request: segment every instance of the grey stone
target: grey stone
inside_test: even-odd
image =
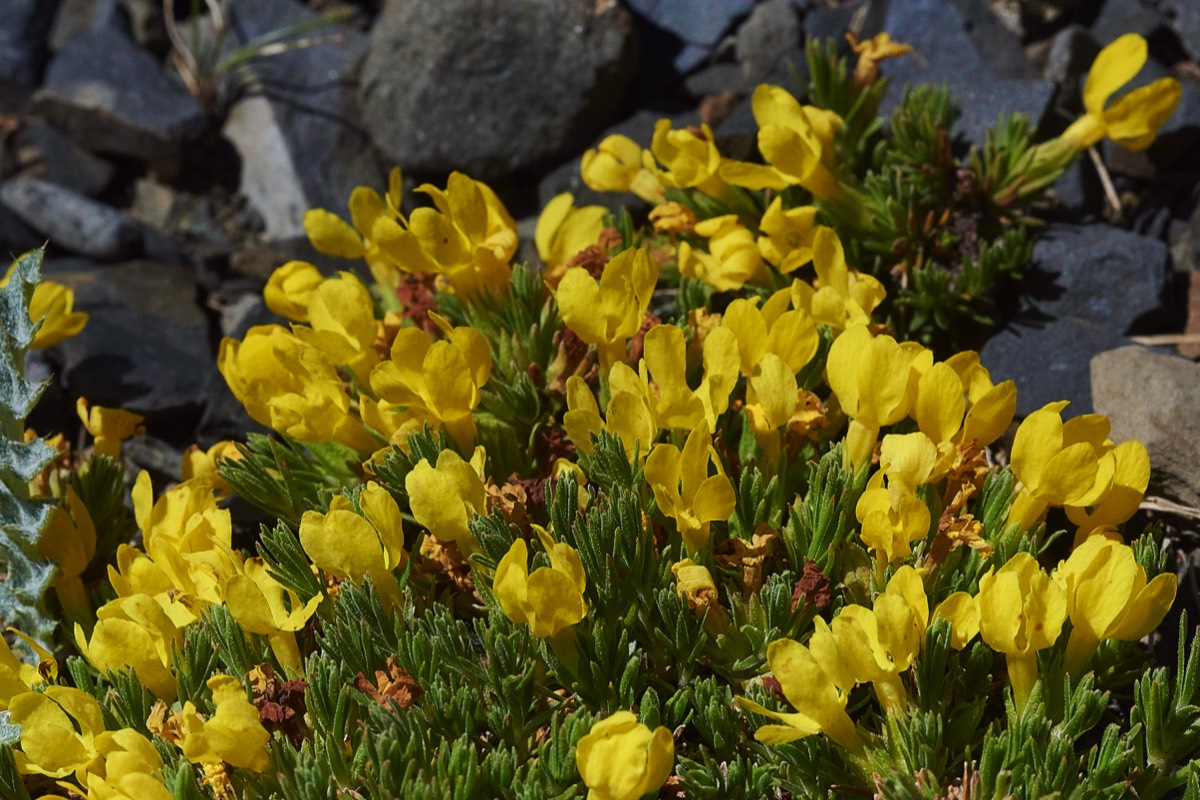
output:
[[[803,54],[800,48],[801,31],[799,15],[789,0],[766,0],[756,6],[746,20],[737,30],[735,41],[735,54],[747,79],[756,83],[765,79],[786,58],[797,64],[803,60]]]
[[[110,26],[120,31],[127,30],[126,18],[119,0],[61,0],[49,37],[49,47],[52,52],[57,53],[76,37]]]
[[[44,238],[39,235],[6,206],[0,203],[0,261],[7,270],[7,258],[14,257],[37,247],[44,242]]]
[[[127,14],[132,36],[139,46],[155,54],[166,54],[171,46],[166,27],[163,9],[163,3],[158,0],[120,0]]]
[[[1043,74],[1046,79],[1062,84],[1070,80],[1070,84],[1064,87],[1066,95],[1070,97],[1078,97],[1081,76],[1085,75],[1101,48],[1089,31],[1080,25],[1070,25],[1055,35],[1048,52]]]
[[[752,91],[755,84],[747,79],[741,67],[734,63],[719,63],[698,71],[686,77],[683,82],[684,90],[694,98],[701,98],[727,91],[731,91],[740,94],[746,94]]]
[[[551,162],[583,146],[618,113],[621,93],[635,65],[631,20],[626,12],[614,3],[599,9],[594,0],[449,0],[434,4],[403,0],[390,0],[375,25],[362,76],[361,96],[366,124],[375,143],[385,155],[415,173],[444,173],[456,168],[484,180]]]
[[[196,291],[190,268],[143,260],[102,267],[77,260],[54,260],[46,263],[46,275],[76,291],[76,307],[89,313],[90,319],[83,332],[58,346],[63,360],[61,376],[69,394],[86,396],[92,403],[125,408],[153,419],[174,419],[200,413],[207,379],[215,370],[206,317],[195,302]]]
[[[4,0],[0,16],[0,84],[26,88],[36,86],[40,79],[46,56],[46,38],[53,21],[57,0]]]
[[[92,150],[149,160],[168,158],[177,154],[184,145],[201,134],[205,125],[205,116],[198,102],[181,87],[166,76],[156,60],[111,26],[105,26],[70,40],[50,64],[43,87],[34,95],[34,108],[76,141]]]
[[[896,40],[912,44],[915,53],[884,63],[883,72],[893,84],[881,107],[881,113],[888,114],[898,105],[903,84],[946,84],[962,110],[953,131],[972,143],[983,144],[988,129],[994,125],[1003,113],[1022,112],[1035,126],[1039,124],[1054,92],[1054,84],[1044,80],[1011,80],[999,78],[981,56],[966,29],[966,21],[953,0],[907,0],[890,4],[885,28]]]
[[[177,482],[182,480],[182,450],[162,439],[151,435],[139,435],[122,442],[121,451],[122,460],[127,463],[127,475],[136,475],[142,470],[147,470],[155,484]]]
[[[315,36],[337,37],[337,41],[294,50],[256,60],[247,67],[251,79],[242,98],[231,109],[223,132],[242,158],[241,189],[264,220],[267,239],[303,236],[302,217],[309,208],[319,207],[341,212],[356,185],[383,186],[387,170],[363,129],[357,95],[357,69],[368,43],[365,35],[347,25],[321,29]],[[317,14],[293,0],[240,0],[229,9],[239,43],[244,43],[279,29],[313,21]]]
[[[1002,20],[996,11],[1001,7],[992,0],[954,0],[963,18],[966,30],[980,56],[995,75],[1001,79],[1023,80],[1039,78],[1039,72],[1027,55],[1018,37]]]
[[[1018,413],[1026,414],[1053,400],[1068,399],[1085,409],[1090,409],[1090,386],[1087,365],[1092,355],[1127,343],[1123,336],[1142,324],[1146,319],[1160,314],[1170,278],[1167,249],[1161,242],[1104,225],[1048,225],[1034,246],[1033,264],[1021,285],[1024,305],[1009,323],[987,342],[980,352],[983,364],[992,370],[994,380],[1014,379],[1018,386]]]
[[[1163,0],[1161,6],[1167,15],[1170,25],[1178,34],[1184,46],[1193,60],[1200,60],[1200,4],[1192,0]]]
[[[65,135],[48,124],[36,123],[21,129],[14,137],[16,146],[20,152],[24,175],[43,179],[86,196],[93,197],[102,192],[109,184],[115,171],[112,164],[82,148]]]
[[[629,5],[633,12],[660,28],[676,35],[683,41],[699,45],[715,45],[738,19],[750,13],[756,0],[708,0],[699,4],[691,0],[629,0]]]
[[[1152,466],[1151,491],[1190,506],[1200,506],[1200,440],[1200,365],[1180,357],[1158,353],[1142,347],[1129,346],[1096,355],[1091,362],[1091,384],[1096,411],[1108,415],[1112,424],[1111,437],[1117,442],[1135,439],[1146,445]]]
[[[1136,33],[1149,38],[1164,24],[1164,18],[1156,11],[1139,0],[1105,0],[1099,5],[1099,11],[1090,27],[1093,35],[1101,45],[1106,45],[1122,35],[1129,33]]]
[[[17,177],[0,186],[0,201],[32,228],[48,237],[53,245],[102,260],[115,260],[136,254],[142,246],[142,237],[137,225],[117,210],[57,185],[33,178]]]

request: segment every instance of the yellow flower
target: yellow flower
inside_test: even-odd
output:
[[[589,789],[587,800],[635,800],[660,789],[672,772],[674,759],[674,745],[671,732],[661,725],[652,732],[629,711],[619,711],[597,722],[577,744],[576,761],[581,778]]]
[[[18,770],[24,774],[39,774],[58,779],[72,772],[83,773],[98,756],[96,740],[105,730],[101,706],[92,696],[78,689],[58,686],[48,686],[41,692],[23,693],[11,698],[8,709],[12,723],[20,726],[21,752],[18,756]]]
[[[172,650],[182,646],[182,637],[176,626],[154,598],[142,594],[114,599],[97,610],[97,621],[89,641],[80,625],[75,625],[75,639],[81,653],[95,667],[102,672],[128,667],[133,669],[144,686],[161,699],[169,701],[175,698],[177,690],[175,679],[170,669]]]
[[[1009,678],[1017,708],[1023,708],[1038,677],[1036,651],[1052,646],[1058,638],[1067,615],[1067,593],[1045,573],[1029,553],[1020,552],[998,570],[993,567],[980,578],[976,603],[979,610],[979,630],[984,642],[995,651],[1005,653]]]
[[[436,341],[419,328],[402,328],[393,342],[389,359],[379,364],[370,375],[370,386],[386,404],[380,404],[381,411],[403,406],[407,410],[403,415],[442,425],[460,447],[469,448],[474,440],[476,428],[472,412],[482,399],[481,388],[490,380],[492,361],[487,340],[478,332],[466,327],[449,328],[448,323],[444,329],[447,339]]]
[[[45,349],[76,335],[82,331],[89,319],[89,314],[73,311],[74,295],[73,290],[61,284],[47,280],[41,280],[35,287],[29,302],[29,320],[40,325],[30,344],[30,349]],[[16,269],[17,262],[13,262],[0,282],[0,288],[5,287]]]
[[[438,455],[436,467],[430,465],[427,459],[422,459],[406,477],[405,485],[413,515],[418,523],[428,529],[431,534],[442,541],[458,543],[460,550],[468,553],[474,546],[474,538],[468,527],[469,518],[486,512],[487,498],[483,478],[483,464],[486,456],[482,447],[477,447],[470,462],[465,462],[455,451],[445,450]]]
[[[819,229],[815,222],[818,209],[814,206],[804,206],[783,210],[782,197],[776,196],[763,214],[759,227],[758,247],[762,257],[775,266],[781,273],[788,274],[812,260],[815,234]]]
[[[308,322],[308,305],[314,291],[326,279],[312,263],[294,260],[286,263],[273,271],[263,291],[264,302],[272,312],[296,322]]]
[[[96,737],[95,745],[100,758],[90,764],[81,782],[87,788],[89,800],[170,800],[173,796],[164,784],[162,760],[151,741],[135,730],[127,728],[112,732],[105,732]]]
[[[303,221],[305,231],[316,251],[333,257],[365,260],[376,280],[382,284],[394,286],[398,277],[397,266],[381,251],[375,226],[380,219],[390,222],[404,219],[400,213],[402,178],[399,168],[394,168],[389,175],[389,187],[386,199],[369,187],[358,187],[352,191],[348,203],[353,227],[327,210],[314,209],[307,212]]]
[[[222,340],[218,357],[218,366],[232,392],[254,420],[283,434],[304,441],[337,441],[361,453],[374,450],[377,443],[366,431],[360,419],[350,412],[350,400],[335,367],[319,349],[302,341],[280,325],[253,326],[241,342],[228,338]]]
[[[703,612],[713,608],[718,608],[718,590],[713,578],[708,569],[688,558],[672,565],[671,570],[676,580],[676,590],[679,595],[686,597],[689,607],[698,612]]]
[[[1054,580],[1066,593],[1067,614],[1073,623],[1065,657],[1067,671],[1076,674],[1084,668],[1101,640],[1137,641],[1156,629],[1170,609],[1177,591],[1177,580],[1173,573],[1164,573],[1147,582],[1145,569],[1137,562],[1131,547],[1096,534],[1083,542],[1053,573]]]
[[[659,428],[691,430],[703,422],[711,433],[716,430],[716,418],[727,410],[729,396],[738,378],[737,338],[728,330],[719,328],[709,332],[702,345],[704,374],[699,387],[693,391],[687,383],[687,347],[683,330],[674,325],[655,325],[644,336],[644,362],[657,391],[649,394],[649,402],[655,423]]]
[[[552,564],[535,569],[531,574],[528,570],[528,547],[523,539],[517,538],[497,566],[492,587],[504,614],[515,623],[528,625],[535,636],[546,638],[554,637],[583,619],[589,608],[582,595],[586,587],[586,577],[578,552],[565,543],[555,543],[544,527],[533,525]]]
[[[779,720],[783,725],[761,725],[755,732],[756,739],[767,744],[784,744],[821,732],[852,753],[862,754],[864,746],[854,723],[845,710],[849,694],[855,685],[853,673],[840,654],[837,642],[828,625],[819,617],[814,620],[815,628],[807,647],[790,639],[782,639],[771,642],[767,651],[768,665],[788,701],[797,711],[793,713],[774,712],[743,697],[737,697],[737,703],[743,709]]]
[[[956,441],[963,444],[973,443],[980,446],[992,443],[1007,430],[1015,414],[1017,393],[1015,383],[1010,380],[993,385],[989,371],[980,364],[978,353],[974,351],[964,351],[949,357],[945,363],[956,371],[967,394],[967,409]],[[918,397],[918,422],[922,415],[931,416]]]
[[[543,209],[537,221],[534,238],[538,254],[546,268],[546,279],[553,285],[557,283],[566,269],[567,262],[580,252],[596,243],[602,231],[608,210],[602,206],[574,207],[572,193],[562,193],[550,200]]]
[[[659,509],[664,515],[673,519],[685,544],[690,551],[700,550],[708,544],[711,521],[726,521],[736,505],[736,498],[732,484],[722,469],[721,461],[713,448],[707,426],[701,424],[690,433],[681,452],[675,445],[664,443],[655,445],[647,458],[644,475],[653,492]],[[717,474],[709,476],[708,470],[710,462],[716,466]]]
[[[218,460],[240,461],[243,457],[235,442],[222,439],[206,450],[201,450],[198,445],[192,445],[184,452],[181,469],[184,482],[210,483],[219,499],[225,499],[233,490],[219,474]]]
[[[182,740],[179,745],[188,762],[204,764],[226,762],[236,767],[246,768],[258,773],[265,773],[272,763],[265,746],[271,737],[260,722],[258,709],[247,699],[245,691],[238,679],[227,675],[216,675],[208,679],[207,684],[212,693],[215,712],[207,721],[203,719],[189,700],[181,713]]]
[[[303,664],[295,637],[295,631],[301,630],[315,612],[324,595],[318,594],[303,604],[295,592],[283,586],[269,574],[261,559],[256,558],[245,561],[243,574],[232,577],[224,586],[226,604],[234,618],[248,632],[267,636],[272,650],[289,676],[303,676]]]
[[[812,236],[812,259],[817,278],[817,289],[797,279],[792,286],[792,300],[794,308],[807,310],[818,323],[829,325],[835,332],[852,326],[869,324],[871,312],[885,299],[886,293],[881,283],[872,276],[850,269],[847,265],[842,244],[834,230],[820,225]]]
[[[643,166],[643,149],[635,142],[625,135],[613,134],[602,140],[596,148],[587,150],[582,157],[580,166],[581,176],[585,185],[598,192],[631,192],[649,203],[661,203],[663,199],[663,187],[654,173]]]
[[[1098,502],[1112,485],[1116,464],[1111,441],[1107,440],[1109,421],[1101,415],[1088,414],[1063,422],[1060,415],[1068,402],[1062,401],[1049,404],[1029,415],[1020,425],[1014,439],[1011,460],[1013,473],[1021,483],[1021,490],[1010,510],[1008,521],[1027,527],[1033,526],[1049,506],[1089,506]]]
[[[980,623],[980,611],[974,597],[965,592],[959,591],[950,595],[934,609],[932,617],[944,619],[952,625],[951,646],[957,650],[961,650],[979,633]]]
[[[855,71],[855,83],[862,88],[877,81],[880,61],[901,56],[913,51],[911,45],[893,41],[888,32],[882,32],[869,39],[861,41],[852,33],[847,33],[846,37],[858,58]]]
[[[910,343],[900,344],[889,336],[872,337],[866,325],[857,325],[844,330],[832,344],[827,360],[827,377],[830,386],[851,422],[846,437],[846,454],[851,464],[862,466],[869,460],[881,427],[895,423],[904,418],[910,405],[909,385],[911,372],[932,361],[932,353]]]
[[[820,343],[814,319],[803,310],[788,308],[790,298],[788,290],[784,289],[773,294],[760,309],[755,299],[737,298],[729,304],[721,319],[721,327],[730,331],[736,336],[741,374],[752,378],[767,353],[777,355],[794,375],[810,362]]]
[[[400,600],[399,589],[391,574],[406,559],[401,512],[394,498],[379,484],[369,481],[358,498],[362,515],[355,512],[349,500],[340,495],[334,497],[326,514],[308,510],[302,517],[299,531],[300,543],[315,565],[338,578],[361,584],[368,576],[385,600],[398,605]]]
[[[911,553],[910,544],[926,537],[930,533],[931,517],[928,507],[910,491],[895,492],[881,486],[881,472],[872,477],[872,482],[860,497],[856,507],[856,516],[862,527],[861,536],[863,543],[885,563],[894,563],[904,559]]]
[[[370,234],[384,256],[400,270],[412,273],[436,273],[445,277],[455,292],[465,295],[500,289],[510,278],[509,262],[515,253],[519,242],[515,221],[490,187],[455,171],[449,177],[445,191],[426,183],[416,189],[433,199],[434,208],[424,207],[414,210],[404,226],[403,220],[384,215],[375,218]]]
[[[97,542],[96,531],[90,512],[72,487],[68,487],[66,500],[71,514],[62,505],[54,507],[49,521],[37,545],[39,555],[54,560],[58,566],[53,585],[67,618],[73,621],[87,622],[91,615],[91,605],[81,577],[95,554]]]
[[[80,396],[76,404],[77,414],[86,429],[94,438],[95,453],[119,460],[121,442],[133,436],[146,433],[142,423],[145,419],[140,415],[119,409],[114,409],[97,406],[90,407],[86,398]]]
[[[361,383],[365,383],[371,370],[380,360],[374,346],[377,333],[373,304],[369,291],[355,275],[349,272],[340,272],[338,276],[324,280],[311,291],[306,309],[309,327],[293,325],[293,332],[297,338],[317,348],[335,365],[348,367]]]
[[[554,293],[564,324],[584,342],[597,348],[603,373],[607,374],[614,363],[624,359],[626,343],[640,328],[658,278],[658,267],[646,250],[630,248],[613,257],[604,268],[598,283],[584,268],[574,267],[567,270]]]
[[[1114,470],[1111,485],[1089,511],[1082,506],[1066,505],[1065,510],[1070,521],[1079,527],[1077,540],[1098,529],[1118,525],[1129,519],[1137,511],[1149,483],[1151,468],[1148,452],[1141,442],[1131,440],[1116,446],[1111,451],[1114,463]]]
[[[1093,146],[1107,136],[1121,146],[1134,151],[1146,150],[1154,140],[1157,132],[1173,113],[1180,100],[1182,92],[1180,83],[1173,78],[1165,77],[1130,92],[1106,108],[1111,95],[1135,77],[1147,60],[1148,44],[1142,36],[1131,33],[1121,36],[1101,50],[1091,67],[1083,91],[1083,101],[1086,113],[1067,128],[1060,138],[1080,150]]]
[[[0,635],[0,711],[6,710],[11,699],[46,682],[46,679],[38,668],[19,659],[12,651],[4,637]],[[9,630],[28,643],[33,641],[11,628]],[[55,673],[57,672],[57,663],[53,662]]]
[[[591,436],[606,430],[621,440],[627,457],[631,461],[644,459],[658,433],[647,387],[638,375],[625,363],[617,362],[608,376],[611,396],[605,412],[607,420],[601,416],[597,400],[584,380],[577,376],[571,376],[566,383],[568,410],[564,415],[564,426],[570,439],[581,452],[589,455],[594,451]]]
[[[643,166],[655,175],[662,184],[679,189],[695,188],[714,196],[724,193],[725,185],[716,175],[722,160],[710,127],[706,124],[677,130],[673,129],[670,120],[663,118],[656,123],[650,151],[642,151]],[[660,163],[666,168],[659,168]]]
[[[790,185],[801,185],[819,199],[828,200],[837,198],[841,192],[836,178],[830,170],[833,157],[832,137],[842,122],[834,113],[811,107],[804,107],[782,87],[763,84],[757,87],[752,97],[752,111],[759,127],[758,144],[767,166],[727,160],[720,168],[720,177],[730,184],[753,189],[783,189]]]
[[[703,281],[718,291],[740,290],[746,283],[769,285],[769,277],[752,232],[741,224],[736,214],[729,214],[697,222],[694,228],[695,233],[708,239],[709,253],[694,249],[686,240],[679,243],[678,263],[681,274]]]

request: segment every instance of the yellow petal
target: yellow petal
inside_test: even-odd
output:
[[[324,254],[336,257],[353,259],[363,257],[365,250],[361,238],[354,228],[331,212],[321,209],[313,209],[306,212],[303,222],[306,233],[314,248]]]

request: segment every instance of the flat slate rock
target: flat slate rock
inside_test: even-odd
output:
[[[1015,316],[983,346],[980,352],[981,361],[992,373],[993,380],[1014,379],[1018,386],[1018,414],[1025,415],[1051,401],[1072,400],[1071,415],[1091,411],[1091,385],[1088,365],[1093,355],[1128,343],[1124,336],[1152,315],[1160,315],[1170,275],[1167,247],[1161,242],[1104,225],[1073,226],[1049,225],[1035,245],[1032,267],[1021,285],[1024,305]]]
[[[115,260],[138,254],[144,240],[139,226],[119,211],[58,185],[34,178],[18,177],[0,185],[0,202],[32,228],[47,237],[54,246],[102,260]]]
[[[46,38],[53,22],[57,0],[4,0],[0,7],[0,84],[8,84],[21,87],[34,87],[39,82],[46,57]]]
[[[49,65],[43,87],[34,95],[34,109],[80,144],[95,151],[149,160],[167,158],[177,154],[185,144],[199,136],[205,126],[205,115],[198,102],[177,83],[168,78],[155,58],[137,46],[124,33],[112,26],[101,26],[69,41]]]
[[[1096,411],[1109,416],[1112,424],[1111,437],[1117,442],[1135,439],[1146,445],[1153,469],[1151,480],[1152,491],[1163,494],[1170,499],[1193,507],[1200,506],[1200,471],[1195,467],[1200,461],[1200,365],[1181,357],[1159,353],[1140,346],[1129,346],[1096,355],[1090,362],[1092,395]]]
[[[967,22],[953,0],[907,0],[890,3],[885,29],[895,40],[913,45],[914,53],[884,63],[882,71],[892,84],[881,106],[881,113],[887,115],[899,104],[904,84],[946,84],[962,112],[953,129],[970,143],[982,145],[988,129],[995,125],[1003,113],[1022,112],[1035,127],[1039,124],[1056,89],[1052,82],[1038,79],[1022,80],[1002,79],[978,51],[967,30]]]
[[[364,63],[360,93],[366,124],[373,141],[384,155],[416,174],[443,174],[456,169],[484,181],[558,160],[582,148],[618,114],[622,92],[636,65],[631,18],[615,3],[599,10],[594,0],[451,0],[435,3],[398,0],[388,3],[372,30],[370,50]]]
[[[21,129],[13,136],[19,159],[25,162],[24,175],[42,178],[52,183],[90,197],[100,194],[109,184],[115,172],[114,166],[108,161],[95,155],[81,147],[64,134],[46,123],[35,123]]]
[[[301,219],[308,208],[321,207],[343,214],[351,191],[360,184],[384,189],[388,166],[377,154],[363,128],[357,94],[358,68],[369,41],[364,33],[343,25],[322,28],[311,35],[331,40],[260,59],[246,67],[252,77],[228,117],[223,132],[243,159],[239,188],[263,218],[267,237],[273,240],[304,235]],[[242,0],[230,6],[231,25],[240,44],[279,29],[311,22],[318,16],[301,3],[290,0]]]

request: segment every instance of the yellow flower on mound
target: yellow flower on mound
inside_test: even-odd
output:
[[[313,209],[305,213],[303,224],[308,238],[317,251],[333,257],[351,259],[364,258],[376,280],[385,285],[396,285],[397,267],[380,249],[375,225],[381,218],[389,222],[403,218],[400,212],[402,178],[399,168],[393,168],[389,176],[389,188],[386,197],[382,197],[372,188],[360,186],[352,191],[348,203],[352,224],[348,224],[335,214],[323,209]],[[277,313],[294,318],[273,308]]]
[[[352,272],[341,272],[336,276],[322,281],[311,291],[306,309],[308,327],[294,324],[293,332],[296,337],[320,350],[335,365],[348,367],[361,383],[365,383],[371,370],[380,360],[374,346],[377,330],[372,298],[367,288]]]
[[[294,633],[302,629],[315,612],[323,597],[319,592],[304,605],[294,591],[285,587],[271,576],[260,558],[247,560],[244,566],[244,573],[231,578],[224,587],[226,605],[234,617],[248,632],[267,636],[273,652],[289,676],[299,676],[304,674],[303,664]]]
[[[1127,149],[1135,151],[1145,150],[1152,144],[1158,131],[1174,112],[1182,96],[1182,87],[1177,79],[1165,77],[1130,92],[1108,106],[1108,101],[1115,92],[1135,77],[1147,60],[1148,46],[1144,37],[1131,33],[1119,37],[1100,51],[1090,70],[1083,91],[1083,101],[1086,113],[1067,128],[1060,138],[1080,150],[1093,146],[1106,137]]]
[[[718,291],[740,290],[745,284],[768,285],[770,281],[753,233],[741,223],[735,213],[703,220],[694,226],[695,233],[708,239],[709,253],[694,249],[686,240],[679,243],[678,263],[681,274],[703,281]]]
[[[580,167],[581,176],[585,185],[598,192],[631,192],[649,203],[661,203],[665,197],[662,185],[654,173],[644,167],[641,147],[629,137],[615,133],[602,140],[596,148],[587,150],[582,157]]]
[[[554,293],[564,324],[584,342],[597,348],[602,370],[606,374],[616,362],[624,360],[626,343],[640,328],[658,278],[658,267],[646,250],[630,248],[613,257],[604,268],[598,283],[583,267],[573,267],[567,270]]]
[[[600,206],[575,207],[572,193],[562,193],[550,200],[543,209],[538,219],[534,236],[537,252],[546,268],[545,279],[552,285],[556,285],[566,269],[568,261],[581,252],[596,243],[603,229],[604,218],[609,213],[607,208]]]
[[[551,566],[537,568],[531,574],[528,570],[528,547],[523,539],[517,538],[496,567],[493,588],[504,614],[515,623],[528,625],[535,636],[550,639],[586,617],[588,606],[582,595],[586,587],[586,577],[578,552],[567,544],[554,542],[544,527],[533,525],[551,561]]]
[[[143,416],[128,411],[97,406],[90,406],[86,398],[81,396],[77,400],[76,406],[77,414],[87,431],[93,436],[95,453],[119,460],[121,442],[128,438],[145,433]]]
[[[169,701],[176,697],[177,687],[171,668],[173,650],[183,646],[182,635],[174,623],[154,598],[144,594],[116,598],[98,609],[96,614],[97,620],[89,640],[80,625],[75,625],[75,639],[81,653],[95,667],[102,672],[129,667],[135,671],[140,682],[158,698]]]
[[[737,504],[732,482],[724,473],[719,456],[715,452],[706,426],[701,424],[690,433],[682,450],[669,443],[656,444],[646,460],[644,475],[653,492],[658,508],[664,515],[673,519],[686,547],[694,552],[708,545],[711,522],[727,520]],[[708,471],[710,462],[716,466],[717,474],[709,476]]]
[[[687,345],[683,330],[674,325],[655,325],[644,336],[644,363],[654,386],[647,397],[657,427],[672,430],[683,429],[689,431],[704,422],[710,432],[715,431],[717,417],[727,410],[729,397],[738,378],[737,343],[735,336],[729,330],[718,328],[710,331],[702,346],[704,374],[699,387],[693,391],[687,381]]]
[[[1118,525],[1128,520],[1138,509],[1149,483],[1151,468],[1149,454],[1142,443],[1135,440],[1125,442],[1113,448],[1114,470],[1111,485],[1090,510],[1086,507],[1067,505],[1065,510],[1070,521],[1078,526],[1077,544],[1082,537],[1099,529]]]
[[[162,760],[151,741],[135,730],[128,728],[102,734],[95,741],[100,758],[99,763],[93,762],[81,782],[87,787],[89,800],[170,800],[173,796],[164,783]]]
[[[432,535],[441,540],[456,542],[465,555],[475,547],[474,537],[468,526],[469,518],[487,511],[487,496],[483,478],[483,466],[486,455],[482,447],[477,447],[470,462],[464,461],[455,451],[445,450],[440,453],[435,467],[424,458],[408,473],[405,484],[412,512],[418,523],[427,528]]]
[[[696,188],[712,196],[723,194],[726,186],[716,175],[722,160],[711,129],[706,123],[697,128],[673,129],[670,120],[663,118],[656,123],[650,151],[642,151],[642,165],[664,185],[682,189]]]
[[[935,608],[932,614],[933,618],[941,618],[950,623],[952,629],[951,646],[957,650],[961,650],[979,633],[980,621],[979,607],[972,596],[960,590],[950,595]]]
[[[644,459],[658,432],[648,389],[642,379],[625,363],[619,362],[614,365],[609,378],[611,396],[605,412],[606,418],[602,417],[595,396],[582,378],[573,375],[566,382],[568,410],[564,415],[564,426],[570,439],[581,452],[589,455],[594,451],[591,436],[607,430],[621,441],[629,461]],[[660,407],[667,419],[671,412]]]
[[[54,508],[49,521],[37,545],[39,555],[56,561],[57,569],[53,585],[66,616],[73,621],[86,621],[91,615],[91,606],[81,577],[95,554],[97,543],[96,530],[89,511],[72,487],[68,487],[65,507],[61,505]]]
[[[271,760],[265,748],[271,737],[261,724],[258,709],[247,699],[245,691],[238,679],[228,675],[215,675],[206,682],[212,694],[215,713],[207,720],[203,719],[189,700],[181,713],[182,752],[189,762],[199,764],[226,762],[236,767],[246,768],[258,773],[264,773],[270,768]]]
[[[1017,708],[1023,708],[1038,677],[1036,651],[1052,646],[1058,638],[1067,616],[1068,598],[1066,592],[1040,568],[1030,553],[1020,552],[998,570],[993,567],[980,578],[976,603],[979,610],[979,630],[984,642],[994,650],[1005,654],[1009,678]]]
[[[580,775],[588,789],[587,800],[635,800],[662,787],[673,770],[674,744],[671,732],[661,725],[652,732],[630,711],[619,711],[593,724],[590,732],[577,743],[576,762]]]
[[[274,270],[263,290],[264,303],[273,312],[295,322],[308,322],[308,305],[314,291],[326,279],[312,263],[293,260],[286,263]]]
[[[1145,570],[1137,561],[1131,548],[1124,544],[1095,534],[1074,550],[1069,558],[1059,564],[1053,575],[1055,581],[1067,594],[1067,613],[1073,624],[1065,655],[1067,671],[1076,673],[1083,669],[1101,640],[1137,641],[1156,629],[1170,609],[1177,591],[1177,579],[1173,573],[1164,573],[1147,582]]]
[[[76,688],[50,686],[41,692],[28,692],[12,697],[8,709],[12,723],[20,726],[21,753],[18,757],[18,770],[24,774],[38,774],[59,778],[73,772],[81,776],[98,757],[97,738],[106,731],[100,704],[91,695]]]
[[[783,274],[789,274],[812,260],[814,238],[818,228],[814,221],[819,210],[814,206],[804,206],[783,210],[782,197],[776,196],[762,216],[759,226],[760,235],[756,241],[762,257],[772,264]]]

